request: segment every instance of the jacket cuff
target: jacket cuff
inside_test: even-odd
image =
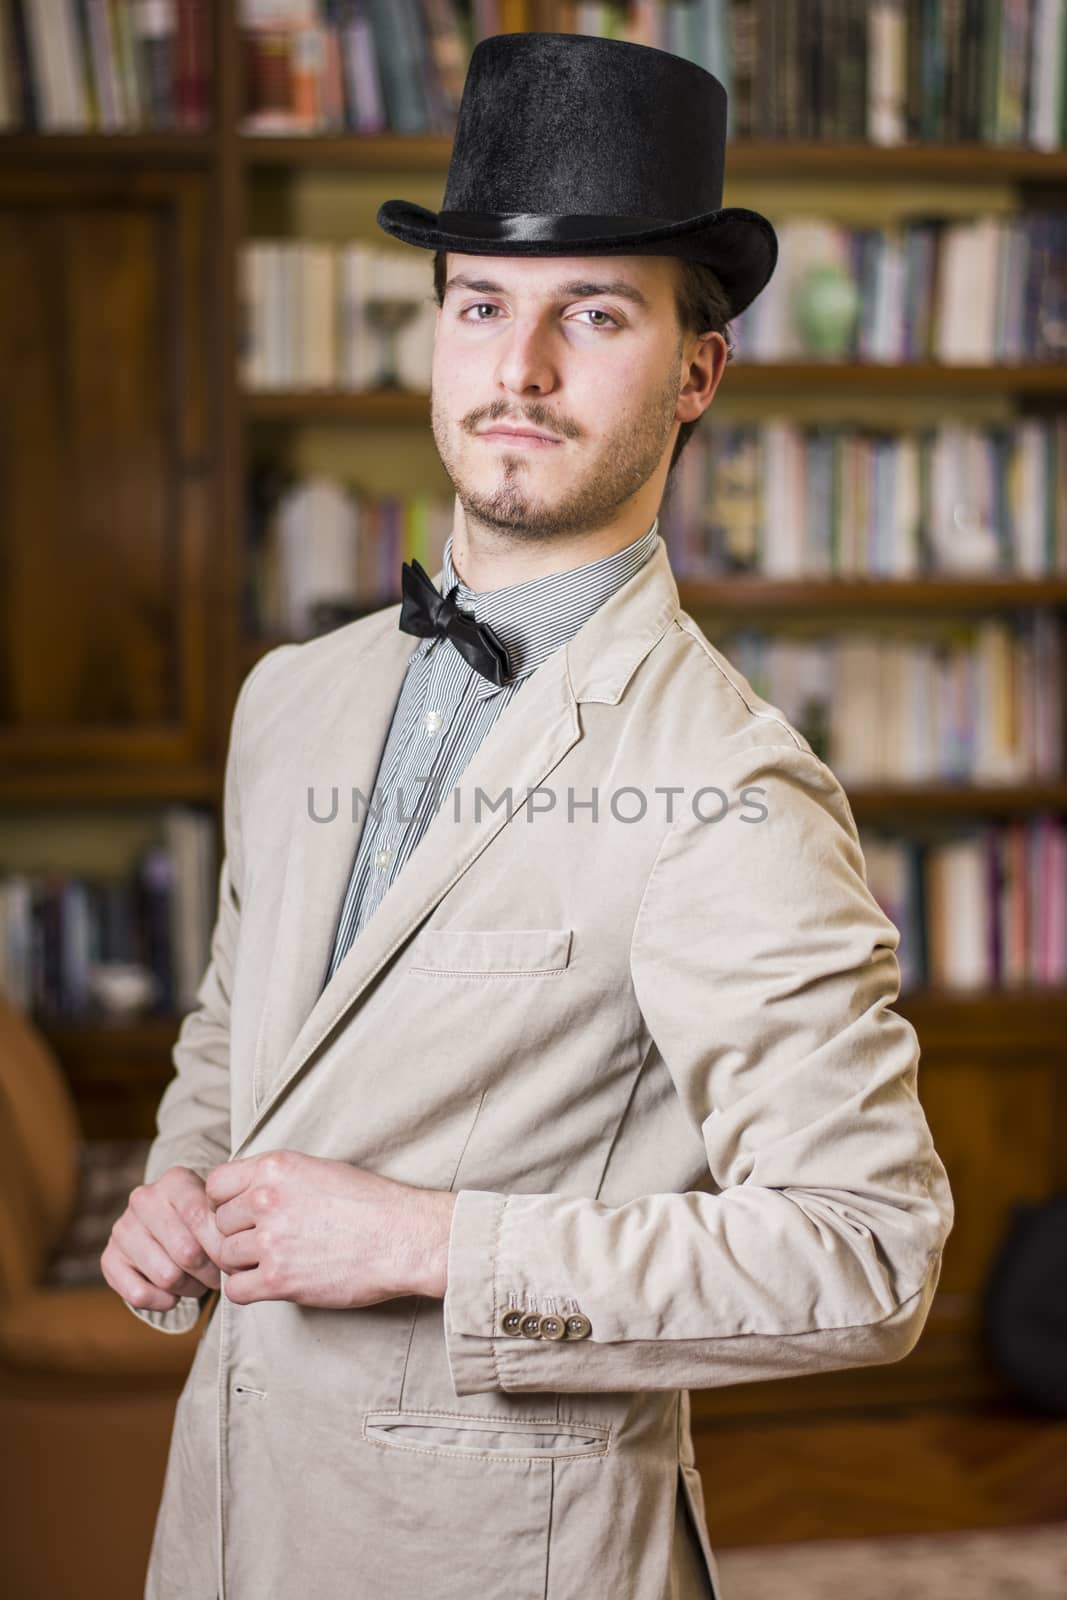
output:
[[[126,1301],[122,1302],[136,1317],[163,1332],[171,1334],[182,1334],[188,1332],[197,1322],[206,1300],[215,1291],[208,1289],[201,1297],[187,1296],[180,1297],[177,1304],[168,1310],[159,1310],[137,1307]]]
[[[507,1196],[489,1191],[459,1190],[456,1195],[450,1227],[446,1288],[443,1309],[446,1348],[453,1388],[457,1396],[500,1389],[495,1360],[495,1290],[498,1243]]]
[[[592,1327],[573,1298],[538,1294],[528,1289],[528,1274],[518,1270],[514,1249],[522,1260],[521,1232],[518,1219],[525,1196],[514,1197],[487,1191],[459,1190],[453,1207],[448,1250],[448,1274],[443,1310],[444,1333],[453,1389],[459,1395],[530,1386],[534,1374],[544,1374],[544,1387],[551,1387],[552,1373],[559,1375],[561,1356],[555,1347],[589,1337]]]

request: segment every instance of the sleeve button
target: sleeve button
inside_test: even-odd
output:
[[[519,1335],[524,1314],[520,1309],[508,1308],[502,1315],[500,1321],[500,1331],[509,1336],[515,1336]]]
[[[560,1317],[553,1314],[541,1315],[540,1324],[541,1337],[551,1340],[558,1340],[564,1338],[566,1330],[564,1320]]]
[[[566,1338],[577,1339],[588,1337],[591,1332],[591,1324],[589,1319],[580,1312],[566,1316]]]
[[[530,1338],[539,1338],[541,1333],[541,1316],[536,1313],[531,1313],[523,1317],[521,1324],[521,1332],[523,1336]]]

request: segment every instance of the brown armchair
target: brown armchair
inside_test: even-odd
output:
[[[26,1600],[141,1600],[176,1402],[208,1313],[187,1335],[165,1335],[134,1316],[103,1278],[98,1259],[129,1192],[142,1178],[148,1141],[82,1141],[76,1111],[61,1067],[37,1028],[0,997],[0,1519],[4,1593]]]

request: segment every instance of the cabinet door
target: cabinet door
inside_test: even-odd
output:
[[[206,666],[211,628],[219,629],[219,594],[208,582],[208,529],[219,498],[208,403],[208,251],[205,179],[182,172],[24,171],[0,174],[0,339],[2,346],[0,469],[0,791],[11,794],[165,791],[170,779],[207,774],[212,756]]]

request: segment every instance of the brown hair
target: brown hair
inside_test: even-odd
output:
[[[714,331],[722,335],[727,345],[727,362],[734,357],[734,344],[728,320],[729,307],[724,290],[714,269],[704,263],[676,257],[680,265],[675,284],[675,306],[680,337]],[[439,309],[443,304],[447,268],[446,263],[447,251],[435,251],[433,260],[434,298]],[[685,445],[702,418],[680,424],[668,471],[669,479]]]

